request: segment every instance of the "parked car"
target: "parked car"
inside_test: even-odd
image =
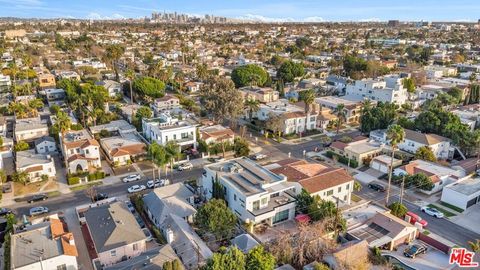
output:
[[[93,198],[93,199],[95,202],[103,200],[108,198],[108,195],[105,193],[100,193],[96,194]]]
[[[369,182],[368,187],[376,191],[381,192],[385,192],[386,188],[385,190],[385,187],[377,183],[370,183]]]
[[[180,171],[186,170],[188,169],[192,169],[193,167],[193,166],[190,162],[187,162],[180,164],[177,169]]]
[[[12,213],[12,210],[8,208],[0,208],[0,216],[5,216]]]
[[[135,213],[135,209],[133,205],[130,201],[125,201],[126,204],[131,213]]]
[[[431,216],[438,218],[443,218],[444,216],[444,214],[438,210],[437,209],[425,206],[421,208],[421,211]]]
[[[38,194],[34,195],[28,198],[27,201],[29,203],[31,203],[39,201],[44,201],[49,198],[48,197],[46,194]]]
[[[143,228],[142,230],[146,238],[146,241],[149,242],[153,240],[153,237],[151,233],[148,228]]]
[[[258,154],[254,154],[252,157],[253,160],[257,160],[257,161],[267,158],[267,155],[260,153],[256,153]]]
[[[136,213],[135,218],[137,222],[141,228],[145,228],[145,224],[141,217],[137,214]]]
[[[415,258],[416,255],[421,254],[425,254],[427,251],[427,247],[423,245],[417,244],[413,244],[405,249],[404,252],[404,256],[411,258]]]
[[[46,207],[40,206],[39,207],[35,207],[30,209],[29,211],[29,215],[32,217],[36,215],[45,214],[43,213],[48,213],[49,211],[50,210]]]
[[[130,175],[122,179],[122,180],[124,183],[140,180],[141,178],[139,174],[134,174]]]
[[[418,222],[423,228],[427,226],[428,224],[428,222],[427,221],[422,219],[421,217],[414,213],[409,211],[409,212],[405,213],[407,214],[405,215],[410,217],[410,223],[413,225]]]
[[[127,189],[128,193],[134,193],[142,191],[146,189],[147,188],[143,185],[134,185],[132,186]]]

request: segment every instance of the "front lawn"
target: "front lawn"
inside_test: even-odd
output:
[[[101,185],[104,183],[101,181],[97,181],[99,182],[95,182],[86,184],[73,187],[70,188],[70,190],[76,192],[74,191],[79,191],[84,190],[88,188],[94,186]]]
[[[444,209],[435,205],[431,204],[430,204],[426,206],[436,209],[441,212],[447,217],[451,217],[456,215],[455,214]]]

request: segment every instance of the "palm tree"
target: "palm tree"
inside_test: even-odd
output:
[[[16,77],[19,71],[18,67],[15,62],[15,61],[8,63],[8,67],[10,71],[10,74],[13,78],[13,83],[12,88],[16,89]]]
[[[316,94],[314,90],[312,89],[308,89],[310,90],[302,91],[300,94],[300,98],[304,103],[305,107],[304,108],[305,112],[307,115],[305,121],[305,126],[304,130],[306,133],[307,129],[307,124],[309,117],[310,110],[311,104],[313,104],[315,101]]]
[[[128,78],[129,82],[130,93],[130,97],[131,101],[130,104],[133,105],[133,89],[132,84],[136,77],[136,75],[134,71],[130,69],[128,69],[125,73],[126,78]]]
[[[55,124],[58,129],[62,135],[62,139],[66,131],[70,130],[71,124],[71,120],[69,116],[65,112],[61,111],[59,111],[56,115],[56,120]]]
[[[338,135],[339,131],[339,130],[342,124],[345,120],[346,118],[345,109],[345,105],[343,104],[338,104],[334,111],[335,111],[337,118],[337,128],[336,132]]]
[[[26,185],[28,183],[29,179],[28,173],[24,171],[20,171],[22,172],[17,172],[13,173],[12,178],[13,181],[16,182],[23,183],[21,184]]]
[[[173,165],[176,159],[181,157],[180,148],[180,146],[174,141],[168,141],[165,145],[166,155],[167,159],[170,163],[170,167],[173,171]]]
[[[260,102],[257,100],[253,100],[255,99],[248,98],[245,102],[245,106],[249,111],[249,119],[250,123],[252,121],[253,113],[258,111],[260,108]]]
[[[363,134],[365,132],[365,128],[363,124],[366,124],[362,122],[362,118],[367,114],[370,113],[372,107],[372,103],[371,103],[370,99],[365,99],[361,104],[361,110],[360,114],[361,114],[359,121],[360,119],[360,128]]]
[[[114,44],[107,47],[105,53],[105,58],[108,60],[110,60],[116,76],[116,80],[118,81],[119,80],[119,76],[116,64],[119,59],[120,59],[124,52],[124,48],[121,46],[117,44]]]
[[[470,247],[473,252],[479,252],[480,250],[480,239],[476,239],[475,242],[469,241],[468,243]]]
[[[393,170],[393,163],[394,159],[395,149],[398,145],[399,144],[404,141],[405,137],[405,133],[404,129],[400,126],[396,124],[394,124],[389,127],[387,131],[387,138],[389,141],[392,149],[391,160],[389,171],[388,184],[386,198],[386,204],[388,207],[390,193],[391,185],[391,181]]]
[[[30,101],[29,100],[28,106],[32,115],[35,116],[39,115],[38,114],[38,109],[43,108],[44,105],[42,100],[40,99],[34,99]]]
[[[161,145],[155,142],[153,142],[148,148],[148,153],[149,157],[150,157],[155,165],[157,165],[159,178],[160,178],[161,172],[161,168],[165,166],[168,162],[167,158],[167,154],[165,149],[166,148]]]

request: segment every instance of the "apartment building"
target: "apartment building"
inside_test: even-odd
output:
[[[157,118],[142,119],[142,127],[145,138],[151,142],[155,141],[159,144],[163,145],[170,141],[174,141],[183,149],[194,148],[196,149],[197,142],[196,133],[196,127],[193,125],[185,121],[181,121],[168,115],[162,115]]]
[[[246,87],[240,88],[240,91],[244,100],[257,100],[262,103],[266,103],[273,102],[277,101],[279,98],[279,92],[267,87],[263,88],[252,86],[248,86]]]
[[[212,199],[213,187],[213,183],[217,179],[223,187],[225,192],[225,199],[229,208],[244,222],[248,221],[257,224],[264,223],[270,226],[280,223],[287,220],[293,220],[295,213],[295,196],[298,191],[298,186],[294,183],[287,181],[287,177],[283,175],[275,173],[268,169],[245,157],[235,159],[209,165],[205,166],[201,181],[204,196],[208,199]]]
[[[358,123],[361,115],[362,101],[354,101],[346,99],[341,97],[333,96],[325,96],[321,97],[315,99],[315,103],[319,104],[323,108],[329,109],[331,113],[335,114],[336,109],[340,104],[344,105],[344,110],[346,121],[346,123]]]
[[[66,162],[67,168],[69,173],[74,173],[80,171],[93,171],[100,167],[101,167],[100,152],[100,146],[97,140],[96,140],[85,130],[81,130],[77,131],[71,131],[67,132],[63,135],[59,134],[62,152],[63,155]]]
[[[26,226],[24,230],[11,235],[11,255],[11,270],[51,269],[63,269],[74,270],[78,269],[77,259],[78,253],[73,234],[65,230],[66,225],[56,217],[50,217],[48,221]]]
[[[406,88],[404,88],[402,83],[403,77],[396,75],[392,75],[390,76],[386,76],[381,79],[367,79],[357,80],[352,84],[348,84],[346,87],[346,94],[345,98],[356,101],[361,101],[365,99],[369,99],[375,101],[394,103],[401,105],[405,103],[408,98],[408,94]]]

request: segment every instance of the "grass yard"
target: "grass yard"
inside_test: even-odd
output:
[[[100,181],[99,182],[95,182],[86,184],[73,187],[70,188],[70,190],[76,192],[74,191],[79,191],[84,190],[90,187],[95,186],[101,185],[104,183]]]
[[[464,210],[460,208],[450,204],[444,202],[440,202],[441,205],[451,209],[457,212],[462,213]]]
[[[11,183],[13,184],[14,196],[19,196],[28,194],[33,193],[39,192],[41,187],[46,183],[46,181],[42,181],[40,182],[36,182],[24,185],[21,183],[15,182]]]
[[[351,195],[351,200],[356,203],[362,200],[362,198],[354,194]]]
[[[446,210],[445,209],[432,204],[429,204],[428,207],[434,208],[443,213],[446,217],[450,217],[455,216],[455,214]]]

